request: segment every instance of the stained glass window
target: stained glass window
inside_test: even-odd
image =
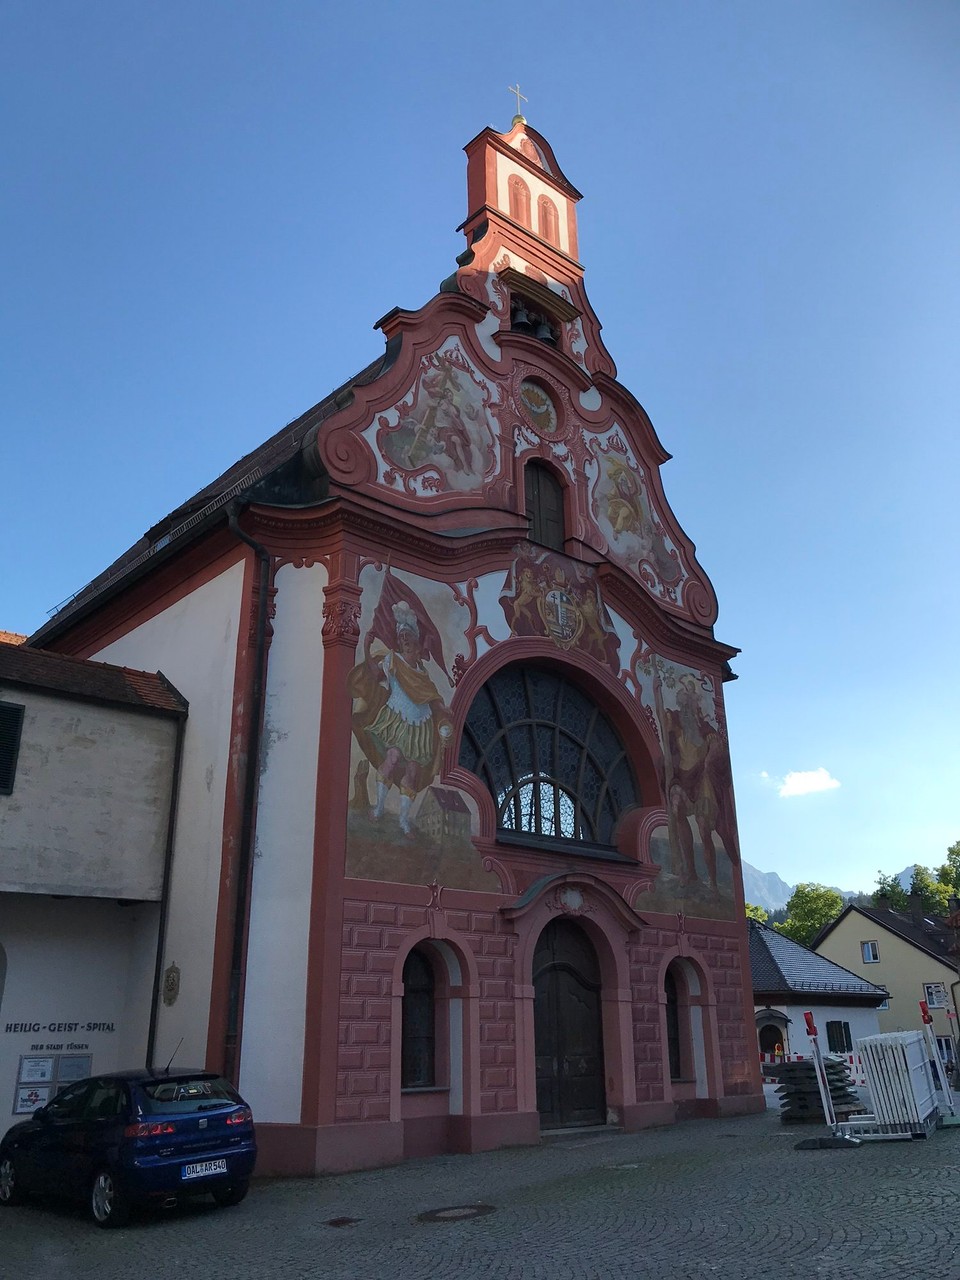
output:
[[[623,745],[611,723],[582,691],[558,673],[534,666],[513,666],[496,673],[478,694],[468,714],[461,745],[460,763],[483,779],[496,801],[498,827],[505,831],[609,845],[622,812],[640,800],[632,768]]]

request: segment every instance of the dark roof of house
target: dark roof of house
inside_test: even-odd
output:
[[[470,813],[459,792],[444,788],[432,786],[427,790],[435,799],[440,809],[444,811]]]
[[[11,684],[58,693],[73,697],[154,711],[185,715],[189,704],[161,673],[150,673],[38,650],[21,645],[0,643],[0,684]]]
[[[874,1006],[889,995],[885,989],[864,980],[857,975],[783,935],[776,930],[755,920],[749,920],[749,954],[754,995],[801,995],[808,999],[812,995],[821,994],[845,999],[859,999]]]
[[[954,949],[954,932],[942,917],[923,914],[919,909],[915,914],[899,912],[889,908],[860,906],[851,904],[838,917],[823,928],[815,938],[813,945],[818,946],[851,911],[859,912],[863,917],[951,967],[957,966],[957,955]]]
[[[336,388],[303,415],[289,423],[260,445],[242,457],[218,477],[151,527],[141,538],[101,573],[60,606],[53,615],[28,641],[32,644],[42,643],[63,628],[64,623],[108,588],[113,588],[148,561],[215,519],[222,519],[224,510],[232,500],[246,496],[248,500],[257,500],[257,486],[269,476],[298,456],[308,433],[333,414],[348,405],[353,397],[353,388],[371,383],[391,365],[395,357],[395,349],[388,343],[385,351],[361,371]]]

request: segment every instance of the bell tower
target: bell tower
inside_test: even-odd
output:
[[[494,230],[503,240],[557,278],[567,280],[583,275],[578,260],[576,204],[582,197],[561,172],[549,144],[519,114],[514,116],[510,131],[502,135],[487,127],[464,148],[467,156],[468,217],[462,225],[469,244],[476,238],[479,228]]]
[[[537,338],[567,355],[592,378],[598,374],[616,377],[616,366],[600,340],[600,324],[587,299],[579,256],[576,207],[582,195],[564,175],[548,142],[518,113],[513,118],[510,130],[501,134],[488,127],[466,145],[468,216],[458,229],[464,231],[468,246],[458,259],[458,272],[441,287],[468,294],[489,307],[500,332]]]

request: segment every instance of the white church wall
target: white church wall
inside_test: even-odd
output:
[[[260,1121],[298,1123],[300,1118],[310,907],[313,866],[317,772],[324,651],[321,637],[323,594],[329,575],[324,565],[296,568],[287,564],[276,574],[276,608],[268,665],[261,776],[252,893],[239,1087]]]
[[[190,703],[185,731],[170,891],[164,967],[174,962],[181,972],[180,991],[174,1004],[160,1006],[156,1058],[165,1062],[183,1036],[178,1061],[195,1065],[205,1061],[223,838],[224,804],[230,756],[233,703],[244,564],[239,562],[91,656],[95,659],[146,670],[160,670]]]

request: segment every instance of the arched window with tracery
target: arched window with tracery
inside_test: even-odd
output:
[[[528,228],[531,226],[530,193],[526,183],[518,175],[514,174],[508,178],[509,211],[511,219]]]
[[[559,248],[559,222],[557,209],[553,202],[546,196],[540,196],[538,200],[538,224],[540,237]]]
[[[521,834],[526,840],[577,841],[612,848],[617,824],[624,811],[641,802],[634,771],[619,734],[605,715],[577,686],[556,672],[535,666],[515,665],[496,672],[478,694],[467,715],[458,763],[481,777],[495,799],[499,832]]]

